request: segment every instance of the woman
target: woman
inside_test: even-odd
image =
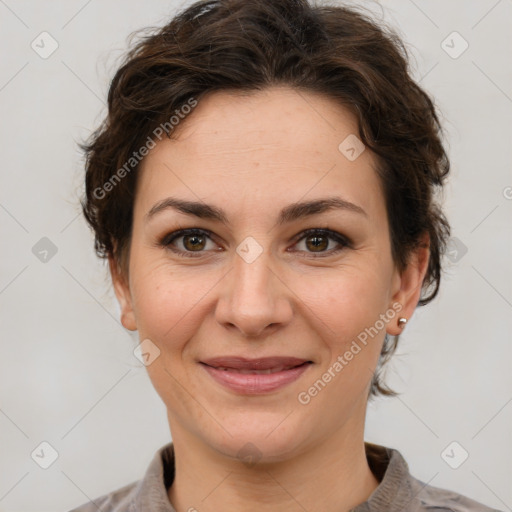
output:
[[[132,49],[110,85],[107,118],[87,145],[85,216],[94,230],[97,254],[108,261],[124,327],[139,334],[140,344],[136,351],[165,405],[173,442],[161,448],[142,479],[75,509],[120,511],[355,511],[492,510],[468,497],[424,484],[411,475],[399,451],[363,441],[367,400],[380,394],[395,394],[382,380],[381,371],[416,307],[429,303],[438,292],[449,225],[434,197],[449,172],[449,162],[440,137],[441,130],[433,102],[408,74],[407,56],[399,37],[354,10],[343,7],[313,7],[304,0],[220,0],[195,3]]]

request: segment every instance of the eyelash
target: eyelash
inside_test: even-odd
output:
[[[206,251],[184,251],[173,248],[171,244],[177,239],[185,236],[196,235],[204,235],[211,239],[211,232],[207,230],[196,228],[189,228],[175,231],[166,235],[159,241],[158,245],[170,250],[181,257],[198,258]],[[311,228],[300,233],[300,237],[296,239],[295,245],[311,234],[319,234],[327,237],[335,241],[342,246],[335,249],[318,253],[309,253],[313,256],[305,256],[303,257],[315,259],[330,256],[339,252],[346,247],[351,248],[352,244],[349,239],[335,231],[323,228]]]

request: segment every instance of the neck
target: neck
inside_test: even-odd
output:
[[[364,447],[363,433],[356,437],[341,429],[333,436],[290,459],[276,463],[256,464],[251,467],[223,455],[204,444],[185,430],[174,424],[172,429],[175,457],[175,479],[168,491],[169,499],[177,512],[212,512],[220,510],[243,510],[248,512],[291,511],[325,512],[329,511],[346,512],[367,500],[379,483],[369,468]]]

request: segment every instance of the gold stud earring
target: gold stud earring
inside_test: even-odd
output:
[[[407,318],[402,317],[398,319],[398,327],[400,328],[404,328],[404,327],[407,322]]]

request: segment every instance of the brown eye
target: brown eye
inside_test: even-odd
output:
[[[198,257],[208,252],[207,247],[208,241],[213,242],[208,231],[195,228],[179,230],[166,235],[159,243],[159,245],[170,250],[180,256],[189,257]]]
[[[181,238],[183,238],[183,246],[188,250],[195,251],[199,251],[204,248],[206,244],[204,235],[192,234],[194,235],[185,235]]]
[[[350,240],[337,232],[327,229],[313,228],[303,232],[295,245],[297,246],[304,242],[305,249],[300,249],[299,252],[306,252],[305,257],[320,257],[329,256],[339,252],[344,249],[352,247]],[[328,248],[331,242],[335,242],[334,247],[329,249]]]
[[[328,237],[321,235],[311,235],[306,238],[306,246],[314,252],[324,251],[329,245]]]

